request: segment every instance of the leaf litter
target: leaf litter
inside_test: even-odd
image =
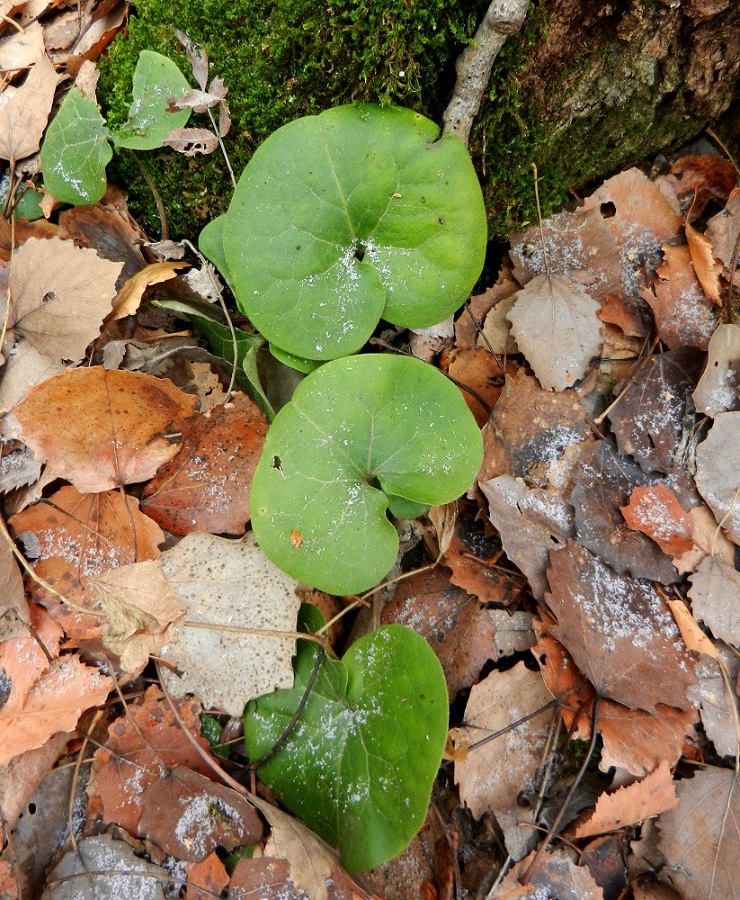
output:
[[[465,396],[484,431],[485,459],[477,482],[444,539],[442,566],[408,579],[382,611],[382,621],[405,622],[426,637],[442,661],[456,717],[455,777],[437,780],[465,892],[479,889],[481,865],[491,869],[484,821],[492,814],[517,865],[491,896],[503,896],[526,871],[529,891],[600,897],[608,878],[595,862],[589,871],[561,849],[530,857],[562,800],[564,737],[544,755],[552,712],[518,725],[517,719],[554,699],[578,746],[599,732],[598,785],[580,793],[558,827],[593,861],[600,831],[644,830],[653,816],[665,862],[654,874],[685,898],[733,896],[738,836],[736,694],[738,594],[733,552],[740,539],[738,326],[729,320],[740,217],[734,170],[714,156],[677,160],[668,175],[649,178],[634,168],[607,181],[576,208],[555,215],[512,241],[496,284],[470,301],[438,363],[479,397]],[[267,566],[246,534],[252,475],[268,425],[244,395],[226,396],[212,363],[188,360],[198,341],[151,323],[153,297],[192,297],[199,283],[183,275],[184,264],[158,258],[114,188],[98,203],[35,222],[16,221],[14,246],[5,220],[1,232],[6,323],[1,390],[5,515],[29,570],[24,579],[4,542],[0,748],[2,804],[9,826],[43,786],[46,770],[92,728],[96,738],[79,849],[95,891],[154,897],[177,878],[224,887],[230,878],[212,851],[264,840],[260,832],[217,830],[218,809],[234,822],[261,809],[271,828],[262,859],[241,860],[230,879],[230,896],[271,888],[298,896],[366,896],[304,825],[255,797],[249,806],[215,782],[201,716],[209,706],[224,737],[247,699],[291,682],[297,607],[295,584]],[[80,52],[95,60],[121,23],[126,4],[87,4],[74,12],[40,0],[4,9],[27,26],[1,44],[3,68],[13,73],[0,118],[0,154],[21,172],[40,143],[60,76],[80,73]],[[220,134],[228,130],[224,84],[209,77],[207,57],[185,42],[199,89],[179,99],[180,108],[220,107]],[[81,856],[59,852],[45,897],[73,896]],[[686,649],[670,611],[676,602],[713,648],[711,658]],[[410,554],[438,553],[427,520],[414,520],[403,541]],[[140,679],[152,653],[167,660],[166,696]],[[147,841],[148,863],[131,854],[128,843],[92,832],[115,825],[127,842]],[[216,138],[187,129],[170,140],[187,152]],[[515,729],[464,756],[466,743],[510,726]],[[104,707],[117,677],[126,705]],[[415,895],[398,880],[389,894],[404,900]],[[684,213],[696,192],[711,199]],[[0,865],[13,860],[9,844]]]

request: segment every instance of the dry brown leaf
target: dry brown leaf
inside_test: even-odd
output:
[[[692,525],[692,538],[694,542],[693,548],[673,561],[679,573],[695,572],[703,560],[708,556],[720,559],[730,565],[734,565],[735,546],[726,536],[718,525],[714,516],[708,506],[704,503],[692,508],[689,513]]]
[[[736,324],[722,324],[717,328],[709,342],[707,360],[705,369],[692,396],[697,411],[712,417],[721,412],[727,412],[740,409],[740,327]]]
[[[37,749],[28,751],[12,759],[8,765],[0,767],[0,801],[8,830],[12,829],[38,787],[62,754],[72,734],[65,732],[59,732]],[[0,886],[0,897],[3,890]]]
[[[0,644],[0,663],[10,690],[3,705],[18,709],[22,708],[29,694],[42,675],[48,672],[53,659],[59,656],[60,644],[63,634],[61,628],[41,606],[33,605],[30,610],[33,633],[29,628],[23,636],[10,639]]]
[[[661,837],[659,845],[667,860],[667,872],[683,900],[729,900],[740,895],[740,879],[737,862],[740,856],[740,777],[733,770],[717,769],[703,769],[696,772],[692,778],[680,781],[677,786],[678,807],[661,815],[658,821]]]
[[[100,636],[101,620],[94,615],[97,607],[95,596],[87,585],[87,577],[133,562],[156,558],[159,554],[158,546],[165,539],[161,529],[150,519],[139,511],[138,500],[115,491],[98,494],[81,494],[72,486],[65,486],[49,498],[13,516],[8,522],[17,534],[31,532],[38,542],[35,571],[63,595],[77,605],[91,610],[91,615],[82,614],[62,604],[40,586],[32,585],[32,594],[38,597],[64,625],[68,638],[78,639]]]
[[[215,151],[219,145],[218,137],[212,131],[202,128],[180,128],[171,130],[163,142],[163,146],[168,146],[188,157],[193,157],[199,154],[209,154]]]
[[[511,355],[519,353],[520,351],[512,334],[511,323],[508,316],[516,301],[516,296],[511,296],[503,299],[494,306],[486,316],[482,334],[478,336],[477,346],[487,349],[491,353],[502,355]]]
[[[704,622],[716,637],[740,648],[740,573],[729,563],[721,559],[708,556],[701,563],[694,574],[689,577],[691,584],[689,594],[695,618]]]
[[[514,603],[526,585],[524,577],[513,569],[509,570],[497,565],[502,553],[498,540],[484,537],[464,516],[459,516],[449,546],[444,554],[444,563],[451,570],[450,581],[484,603],[495,602],[504,606],[508,606]]]
[[[669,764],[664,761],[656,770],[642,780],[599,797],[592,816],[576,828],[574,837],[581,838],[619,829],[626,826],[635,824],[673,808],[678,804]]]
[[[110,724],[105,745],[96,750],[88,792],[91,802],[88,807],[88,815],[92,821],[99,815],[104,816],[106,822],[119,825],[135,837],[143,810],[143,793],[148,786],[165,777],[169,771],[180,764],[211,778],[213,772],[184,731],[158,687],[152,686],[138,702],[128,702],[126,715]],[[210,745],[200,734],[200,704],[194,699],[174,701],[185,726],[195,737],[196,744],[207,754]]]
[[[658,471],[669,473],[680,470],[681,460],[675,458],[683,436],[687,397],[695,389],[705,356],[694,349],[682,348],[646,357],[634,370],[632,378],[619,395],[616,403],[608,414],[620,451],[635,458],[645,473]]]
[[[39,22],[30,22],[26,27],[19,31],[12,31],[9,37],[0,44],[0,69],[4,71],[25,69],[31,65],[44,53],[44,44],[43,31]]]
[[[85,709],[101,705],[114,687],[113,679],[100,674],[98,670],[84,665],[76,655],[53,659],[49,668],[36,682],[22,705],[18,708],[10,699],[0,712],[0,765],[7,765],[11,759],[27,751],[41,747],[50,737],[61,731],[70,731],[74,729],[80,716]]]
[[[174,661],[184,674],[181,678],[167,672],[163,673],[168,689],[177,696],[193,691],[208,706],[218,706],[235,716],[240,716],[248,699],[293,685],[292,657],[295,651],[295,638],[277,636],[273,632],[295,631],[299,602],[295,594],[296,582],[273,565],[257,545],[252,534],[239,542],[205,534],[190,534],[161,556],[161,563],[169,584],[186,612],[185,617],[173,630],[172,638],[161,654]],[[257,634],[239,633],[239,625],[258,630]],[[228,664],[228,660],[239,660],[237,665]]]
[[[172,636],[170,628],[184,613],[163,572],[160,560],[149,560],[123,566],[88,578],[87,583],[98,599],[100,613],[108,622],[103,637],[104,646],[120,657],[120,667],[125,675],[133,677],[142,671],[150,655],[159,650]]]
[[[223,863],[215,850],[200,863],[190,863],[185,866],[188,884],[185,900],[212,900],[212,898],[222,896],[229,883],[230,878]]]
[[[673,184],[679,197],[686,199],[694,197],[702,203],[702,208],[707,198],[712,197],[725,201],[735,186],[737,177],[737,170],[732,162],[716,154],[691,154],[677,158],[671,165],[670,174],[665,177]],[[717,6],[710,0],[704,0],[704,4],[695,2],[691,6],[690,16],[714,15]]]
[[[565,549],[552,554],[548,578],[552,591],[545,596],[546,603],[557,619],[550,632],[568,649],[578,667],[594,686],[601,696],[610,698],[626,706],[654,712],[657,703],[668,704],[684,710],[690,707],[685,691],[695,680],[692,661],[681,641],[675,622],[666,605],[649,582],[619,576],[598,558],[572,541]]]
[[[730,274],[730,267],[738,246],[737,242],[740,237],[740,191],[735,190],[731,195],[724,209],[709,220],[705,233],[712,244],[714,256],[722,261],[725,267],[724,274],[729,280]]]
[[[699,444],[696,451],[696,486],[714,514],[720,526],[736,544],[740,544],[740,467],[737,463],[737,449],[740,445],[740,411],[718,413],[706,439]]]
[[[549,564],[550,552],[563,548],[568,539],[574,537],[573,507],[551,494],[538,488],[528,488],[523,480],[504,475],[478,484],[488,501],[490,521],[500,533],[503,546],[509,559],[518,566],[527,578],[535,598],[542,600],[547,589],[546,573]]]
[[[145,488],[142,509],[171,534],[182,535],[197,531],[215,534],[243,534],[250,516],[249,499],[253,474],[260,456],[268,426],[267,420],[253,401],[243,393],[233,395],[232,401],[186,423],[181,428],[182,448],[178,456],[160,470]]]
[[[474,391],[481,398],[482,402],[463,388],[463,396],[480,428],[486,423],[490,411],[495,405],[501,393],[501,386],[503,374],[503,363],[499,363],[487,349],[458,350],[452,352],[447,370],[449,375],[461,385]]]
[[[650,306],[654,315],[658,333],[662,341],[671,349],[694,347],[705,350],[718,322],[717,312],[708,300],[693,268],[688,246],[667,246],[663,247],[664,263],[656,270],[657,280],[653,282],[653,289],[645,288],[639,294]]]
[[[138,272],[130,277],[120,289],[113,303],[112,319],[116,320],[136,313],[146,290],[149,286],[161,283],[176,277],[178,270],[187,266],[186,262],[171,262],[167,261],[149,264]]]
[[[738,703],[739,699],[737,685],[740,672],[740,658],[722,642],[718,642],[712,657],[703,656],[696,665],[697,684],[688,690],[689,695],[699,708],[701,720],[706,734],[713,744],[718,755],[722,757],[737,757],[740,750],[740,731],[736,717]]]
[[[708,236],[699,232],[687,221],[685,225],[685,232],[692,263],[696,275],[707,298],[718,305],[721,305],[720,286],[719,276],[720,272],[714,258],[712,243]]]
[[[487,811],[493,811],[503,830],[507,849],[514,859],[521,859],[535,845],[537,837],[533,829],[521,826],[533,822],[533,809],[517,805],[517,799],[521,792],[533,788],[552,720],[552,712],[548,710],[491,741],[468,752],[466,758],[455,762],[455,780],[460,789],[460,797],[477,820]],[[453,730],[452,735],[456,748],[470,745],[492,733],[515,724],[517,720],[548,704],[551,696],[540,675],[529,671],[522,662],[505,672],[494,671],[481,682],[472,687],[465,713],[464,726]]]
[[[604,900],[604,892],[594,879],[587,866],[577,866],[561,849],[550,852],[546,852],[524,885],[520,881],[534,857],[534,853],[520,861],[506,876],[494,893],[489,894],[490,900],[539,900],[544,897],[551,898],[577,898],[577,900]]]
[[[507,317],[512,324],[512,333],[520,350],[525,356],[543,388],[561,391],[572,386],[583,377],[592,358],[597,355],[601,346],[601,323],[597,315],[599,304],[579,285],[563,274],[537,275],[517,294],[514,304]]]
[[[9,543],[4,536],[0,536],[0,642],[16,637],[27,636],[30,619],[30,612],[25,597],[23,581],[17,561]]]
[[[718,654],[716,649],[709,638],[703,632],[687,607],[682,600],[667,598],[667,603],[673,615],[681,634],[682,640],[688,649],[698,654],[704,653],[712,657],[716,658]]]
[[[620,508],[629,527],[645,534],[657,543],[664,552],[672,557],[679,556],[693,547],[691,520],[689,516],[680,505],[674,493],[662,483],[634,487],[631,493],[628,505]]]
[[[511,266],[505,258],[500,271],[496,283],[485,290],[483,294],[474,295],[454,323],[455,333],[455,348],[460,349],[472,349],[478,346],[485,347],[484,343],[478,344],[480,330],[483,326],[486,315],[495,305],[505,298],[510,297],[521,287],[511,276]]]
[[[21,425],[23,439],[33,450],[37,458],[46,461],[52,471],[71,482],[82,492],[100,492],[128,484],[145,481],[178,452],[179,446],[170,442],[167,434],[193,415],[196,399],[180,391],[169,381],[136,372],[109,371],[100,366],[70,370],[34,388],[16,409],[15,414]]]
[[[43,132],[47,124],[54,98],[58,78],[53,65],[46,54],[42,49],[24,83],[19,89],[5,87],[4,90],[11,92],[0,106],[0,158],[11,161],[11,165],[38,152]],[[4,71],[9,67],[3,66]]]
[[[144,789],[142,800],[143,811],[138,827],[140,833],[171,856],[183,860],[198,862],[203,860],[219,846],[230,852],[239,847],[260,843],[263,836],[263,827],[259,816],[243,795],[185,766],[175,766],[165,777],[151,783]]]

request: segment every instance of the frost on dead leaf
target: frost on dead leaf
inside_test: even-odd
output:
[[[36,59],[23,85],[16,89],[6,84],[3,89],[10,93],[0,105],[0,157],[13,163],[26,158],[38,152],[42,135],[47,123],[52,106],[58,78],[53,65],[43,50]]]
[[[162,650],[162,655],[173,661],[184,674],[181,679],[170,673],[164,673],[168,688],[176,696],[192,691],[208,706],[221,707],[234,716],[241,715],[247,700],[293,684],[292,657],[295,651],[295,639],[265,632],[295,631],[299,603],[294,590],[297,583],[269,562],[251,535],[239,542],[204,534],[191,534],[161,556],[162,566],[169,583],[186,611],[186,616],[175,630],[174,639]],[[262,633],[241,634],[238,628],[246,628]]]
[[[740,327],[736,324],[722,324],[717,329],[710,340],[708,347],[708,357],[704,371],[692,396],[697,411],[712,417],[721,412],[733,411],[740,409]]]
[[[203,761],[209,750],[208,742],[200,734],[200,704],[194,699],[176,701],[180,716],[204,753],[200,753],[183,729],[157,687],[152,686],[138,702],[128,702],[126,716],[110,723],[106,743],[96,751],[88,791],[91,805],[88,812],[93,818],[97,813],[110,823],[119,825],[133,836],[138,836],[138,826],[143,810],[143,795],[148,786],[167,776],[167,772],[180,764],[210,777],[213,770]]]
[[[696,486],[714,514],[719,524],[736,544],[740,544],[740,467],[737,462],[737,449],[740,445],[740,410],[717,415],[706,439],[699,444],[696,453]]]
[[[185,613],[165,577],[159,560],[149,560],[123,566],[88,578],[88,584],[98,600],[100,613],[106,620],[106,627],[102,637],[105,647],[120,657],[120,669],[128,676],[139,674],[146,664],[150,655],[159,650],[171,636],[168,628]]]
[[[710,219],[705,232],[712,244],[714,256],[720,259],[724,265],[724,274],[729,279],[731,266],[734,259],[737,266],[736,252],[738,239],[740,235],[740,192],[735,191],[728,201],[725,208]]]
[[[243,534],[249,517],[249,498],[253,474],[261,453],[268,424],[258,407],[245,394],[236,394],[228,405],[219,407],[182,425],[182,448],[178,456],[160,470],[145,489],[142,509],[171,534],[182,535],[197,531],[219,534]]]
[[[657,822],[661,835],[659,846],[668,862],[665,871],[683,900],[725,900],[740,896],[740,871],[737,864],[740,857],[740,777],[733,770],[715,769],[699,769],[692,778],[677,783],[678,807],[661,815]]]
[[[563,274],[537,275],[517,294],[515,302],[507,317],[512,324],[512,333],[520,350],[529,362],[543,388],[561,391],[573,386],[585,373],[591,359],[598,354],[601,344],[601,323],[597,315],[599,304],[580,286]]]
[[[263,836],[263,827],[255,810],[240,793],[184,766],[176,766],[164,777],[148,785],[143,794],[143,811],[139,824],[139,832],[169,855],[182,860],[198,862],[203,860],[219,846],[230,852],[239,847],[260,843]]]
[[[673,557],[679,556],[693,547],[691,519],[680,505],[674,493],[661,483],[652,485],[635,487],[630,494],[629,503],[621,509],[626,522],[633,530],[642,532],[656,542],[663,552]]]
[[[81,492],[98,492],[150,479],[160,466],[171,459],[179,450],[179,445],[171,442],[167,435],[194,414],[195,399],[176,388],[172,382],[136,372],[110,371],[100,366],[68,370],[33,389],[14,412],[22,427],[22,438],[56,475],[67,479]]]
[[[552,554],[548,578],[552,590],[544,599],[558,622],[550,631],[568,650],[580,670],[603,697],[608,697],[626,706],[654,712],[656,704],[662,703],[686,710],[690,705],[685,693],[687,687],[695,682],[691,660],[684,646],[672,615],[651,584],[645,581],[621,577],[599,559],[571,541],[565,549]]]
[[[633,456],[646,473],[657,471],[668,473],[681,469],[681,461],[677,457],[685,426],[686,400],[696,385],[703,363],[704,355],[695,350],[686,348],[674,350],[646,357],[635,369],[629,382],[621,392],[609,416],[620,452]]]
[[[707,298],[691,264],[689,249],[685,246],[667,246],[663,248],[664,262],[658,269],[651,289],[646,288],[640,292],[641,297],[647,302],[653,311],[659,337],[670,350],[685,347],[695,347],[705,351],[713,332],[718,323],[716,309]]]
[[[646,483],[649,479],[632,459],[617,452],[610,440],[604,440],[594,444],[582,454],[580,467],[574,477],[575,484],[570,499],[575,511],[576,536],[578,543],[599,556],[620,574],[669,584],[678,580],[678,573],[665,553],[645,534],[625,528],[623,510],[635,488]]]
[[[27,533],[34,535],[38,543],[34,570],[73,604],[91,609],[91,615],[78,612],[65,605],[39,585],[31,585],[31,594],[41,600],[63,624],[69,638],[79,639],[99,636],[100,621],[94,614],[97,608],[95,596],[86,583],[90,576],[133,562],[157,558],[164,536],[160,528],[140,512],[135,498],[116,492],[81,494],[72,486],[65,486],[51,496],[13,516],[8,522],[18,536],[23,537]]]
[[[140,900],[165,900],[163,885],[168,884],[170,879],[165,870],[136,856],[133,848],[121,840],[114,840],[109,833],[86,838],[76,848],[67,852],[48,877],[48,886],[41,900],[78,900],[82,897],[93,897],[97,900],[118,900],[122,897],[136,898]]]
[[[455,762],[455,781],[459,785],[461,799],[477,820],[488,810],[494,813],[504,832],[506,847],[514,859],[520,859],[537,843],[535,830],[524,825],[533,823],[533,810],[517,803],[520,792],[539,788],[535,783],[552,720],[552,712],[548,710],[477,748],[469,750],[466,758]],[[512,669],[505,672],[493,671],[486,679],[472,687],[466,708],[463,727],[454,729],[453,736],[456,747],[468,746],[492,733],[503,729],[549,703],[551,696],[540,675],[529,671],[521,661]]]
[[[574,392],[554,393],[542,389],[535,378],[520,369],[514,377],[507,375],[501,395],[489,418],[489,422],[483,430],[484,446],[484,459],[478,481],[485,481],[504,474],[527,478],[542,488],[547,484],[548,469],[562,457],[565,450],[590,439],[591,433],[585,411]]]
[[[563,548],[568,539],[574,537],[573,507],[551,494],[538,488],[528,488],[522,479],[515,479],[506,474],[478,485],[488,501],[490,521],[500,533],[503,546],[509,559],[517,565],[527,578],[534,596],[541,601],[547,588],[546,572],[549,564],[550,552]]]
[[[669,764],[665,760],[656,770],[642,780],[620,788],[613,792],[602,794],[596,803],[593,815],[577,827],[574,836],[580,838],[620,829],[628,825],[632,825],[673,808],[678,804]]]
[[[715,557],[707,556],[689,578],[691,585],[689,593],[693,615],[696,619],[704,622],[714,636],[740,648],[740,573],[724,560]]]
[[[737,757],[740,749],[740,734],[735,717],[738,700],[737,682],[740,671],[740,659],[729,647],[718,641],[713,650],[716,659],[703,654],[696,666],[697,684],[689,688],[688,695],[699,708],[701,719],[706,735],[713,743],[718,756]],[[723,664],[724,672],[720,669],[720,660]]]
[[[114,686],[112,679],[102,675],[95,669],[84,665],[77,656],[67,656],[52,660],[48,670],[36,682],[22,704],[18,705],[12,702],[12,695],[0,712],[0,765],[5,765],[14,757],[28,750],[40,747],[53,735],[60,731],[73,731],[83,710],[102,705]]]
[[[16,559],[9,543],[3,536],[0,540],[0,642],[16,637],[27,635],[30,615],[24,592],[23,580]]]
[[[11,265],[10,278],[11,306],[8,317],[8,332],[2,349],[7,363],[0,396],[0,408],[9,409],[33,385],[57,371],[64,361],[76,363],[83,359],[87,347],[99,334],[102,321],[110,311],[116,281],[122,265],[100,258],[94,251],[76,247],[72,242],[53,237],[45,240],[31,238],[15,251]],[[20,369],[26,384],[22,386],[16,369]],[[33,358],[32,364],[24,358],[28,352]]]

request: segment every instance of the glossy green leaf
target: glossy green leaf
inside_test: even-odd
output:
[[[168,111],[169,98],[180,98],[190,87],[185,77],[173,61],[153,51],[143,50],[140,55],[133,77],[133,102],[129,111],[129,119],[113,136],[117,146],[138,150],[149,150],[161,147],[171,130],[184,127],[190,115],[190,109],[173,112]]]
[[[339,847],[343,865],[351,871],[361,871],[382,864],[403,850],[419,829],[426,814],[433,781],[441,761],[448,724],[448,698],[444,674],[437,658],[423,637],[402,626],[390,624],[356,641],[340,662],[324,657],[307,703],[292,734],[276,755],[257,769],[261,780],[268,784],[281,802],[324,838]],[[293,689],[279,691],[249,703],[243,718],[248,756],[255,760],[271,749],[290,721],[304,693],[318,652],[314,644],[301,640],[295,662],[296,680]]]
[[[223,230],[226,216],[222,215],[215,218],[204,227],[199,236],[198,245],[201,252],[217,269],[230,289],[234,291],[232,278],[225,258],[223,244]]]
[[[299,580],[333,594],[353,594],[375,586],[394,564],[398,548],[397,532],[386,515],[390,495],[427,505],[449,503],[469,488],[482,461],[482,440],[477,426],[458,388],[436,369],[414,358],[370,354],[330,361],[306,377],[270,427],[254,478],[250,498],[253,529],[263,550],[276,565]]]
[[[40,158],[45,186],[55,199],[61,202],[79,205],[95,204],[103,195],[106,189],[105,167],[112,157],[112,150],[109,141],[111,135],[96,104],[73,86],[65,97],[56,116],[47,128],[40,154]]]
[[[238,182],[223,228],[225,258],[239,305],[260,332],[286,352],[309,359],[329,359],[355,352],[366,342],[381,317],[403,327],[424,327],[443,320],[465,301],[483,266],[486,243],[486,217],[479,183],[464,144],[451,132],[440,138],[436,124],[411,110],[359,103],[330,109],[318,116],[301,118],[280,128],[259,147]]]

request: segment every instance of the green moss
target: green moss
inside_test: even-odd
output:
[[[101,63],[100,100],[111,125],[125,121],[130,100],[131,76],[141,49],[155,49],[175,59],[189,76],[190,68],[172,30],[175,25],[208,50],[212,73],[225,79],[233,124],[225,143],[236,174],[241,171],[259,142],[286,121],[356,99],[401,104],[439,120],[454,79],[454,62],[465,41],[468,15],[474,27],[476,14],[487,5],[479,0],[391,0],[382,4],[359,0],[270,0],[204,0],[137,0],[125,35],[116,40]],[[231,190],[224,162],[216,155],[188,159],[167,150],[138,155],[164,200],[173,236],[190,236],[226,207]],[[108,172],[130,192],[132,210],[155,234],[160,231],[154,203],[135,161],[121,154]]]

